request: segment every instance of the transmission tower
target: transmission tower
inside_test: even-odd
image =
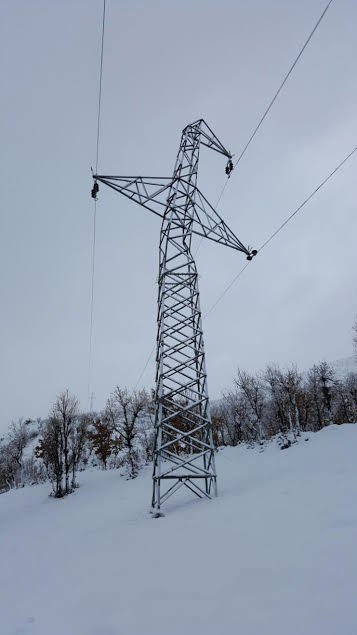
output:
[[[96,197],[100,181],[162,218],[159,248],[159,258],[155,414],[155,450],[154,455],[152,509],[157,513],[168,498],[184,485],[197,496],[210,498],[217,495],[217,481],[208,393],[202,325],[196,264],[191,249],[192,235],[196,234],[244,253],[250,261],[257,252],[245,247],[217,213],[197,187],[197,179],[200,147],[204,146],[228,158],[226,172],[228,176],[232,168],[232,157],[202,118],[184,128],[172,177],[109,176],[93,175],[95,181],[91,196]]]

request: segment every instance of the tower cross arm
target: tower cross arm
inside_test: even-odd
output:
[[[196,234],[214,241],[218,243],[242,252],[246,254],[249,259],[256,254],[255,250],[252,250],[244,245],[230,228],[200,191],[198,188],[195,188],[195,200],[193,204],[194,210],[192,232]]]
[[[232,155],[230,151],[228,151],[212,130],[204,120],[202,119],[188,125],[183,131],[183,133],[187,133],[187,135],[193,138],[197,133],[197,129],[199,129],[200,140],[200,144],[221,154],[225,156],[229,159],[231,159]]]
[[[166,205],[167,193],[172,183],[172,177],[154,177],[132,176],[115,176],[93,175],[94,182],[100,182],[104,184],[118,192],[149,210],[158,216],[163,217]]]

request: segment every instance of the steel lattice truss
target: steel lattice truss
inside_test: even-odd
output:
[[[155,427],[156,435],[154,459],[152,508],[157,511],[171,495],[184,486],[200,497],[210,497],[217,494],[216,474],[208,393],[197,271],[191,249],[192,235],[196,234],[242,252],[250,259],[254,253],[244,246],[196,186],[200,146],[205,146],[225,156],[230,161],[231,155],[201,118],[184,128],[172,178],[129,176],[104,176],[94,175],[95,182],[100,181],[162,218],[159,251],[158,329],[157,338],[155,410]]]

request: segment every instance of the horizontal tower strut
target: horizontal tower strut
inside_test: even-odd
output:
[[[202,193],[196,186],[192,187],[186,178],[178,179],[167,177],[116,176],[93,175],[94,179],[106,185],[162,218],[171,210],[171,205],[167,198],[168,192],[176,183],[177,191],[171,224],[179,230],[185,222],[185,214],[187,205],[191,206],[192,223],[191,232],[199,236],[203,237],[250,255],[251,250],[245,247]],[[187,187],[191,187],[188,195]]]

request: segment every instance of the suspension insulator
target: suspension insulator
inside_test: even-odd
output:
[[[233,163],[231,159],[230,158],[227,162],[225,170],[226,175],[229,177],[233,169]]]
[[[91,193],[92,198],[95,200],[97,199],[97,195],[99,191],[99,186],[97,182],[98,181],[96,181],[93,186]]]
[[[249,254],[248,254],[246,259],[249,261],[251,261],[257,254],[258,253],[257,250],[253,249],[254,250],[251,250]]]

